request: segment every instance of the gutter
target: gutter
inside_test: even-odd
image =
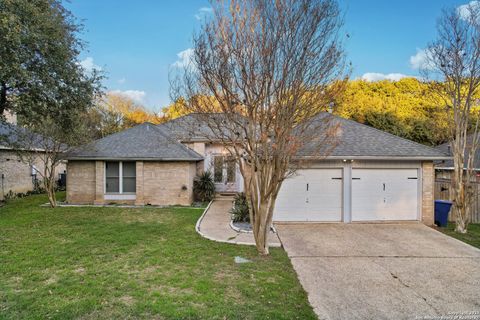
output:
[[[435,170],[446,170],[453,171],[454,169],[454,167],[439,167],[435,166]],[[474,168],[473,171],[480,171],[480,168]],[[463,170],[467,170],[466,166],[465,168],[464,166]]]
[[[412,157],[398,156],[328,156],[324,157],[314,156],[303,156],[301,157],[296,157],[295,160],[302,160],[306,159],[313,160],[410,160],[414,161],[423,160],[451,160],[453,157],[441,156],[434,157],[416,156]]]
[[[114,157],[66,157],[65,160],[90,161],[145,161],[157,161],[174,162],[172,161],[185,162],[202,161],[205,159],[203,158],[157,158],[153,157],[141,158]]]

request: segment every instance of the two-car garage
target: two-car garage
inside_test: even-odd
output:
[[[293,175],[284,181],[278,196],[275,208],[274,221],[348,222],[420,220],[421,186],[421,163],[417,165],[409,165],[405,167],[353,167],[349,164],[334,168],[320,168],[299,170]]]

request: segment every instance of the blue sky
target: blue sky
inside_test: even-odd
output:
[[[99,67],[106,72],[107,78],[104,83],[108,90],[123,92],[157,112],[170,103],[168,75],[173,64],[180,60],[179,53],[191,47],[192,32],[201,25],[199,18],[208,14],[209,2],[202,0],[136,0],[73,0],[64,4],[86,27],[81,37],[88,42],[88,49],[80,55],[85,67]],[[352,78],[363,77],[368,80],[375,80],[384,78],[397,79],[406,75],[419,75],[416,68],[422,59],[422,50],[435,36],[435,23],[443,7],[456,7],[467,4],[469,0],[405,0],[401,1],[379,0],[338,0],[345,13],[345,32],[350,35],[345,44],[347,55],[353,66]]]

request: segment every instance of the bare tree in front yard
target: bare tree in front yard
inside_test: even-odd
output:
[[[47,194],[51,208],[57,205],[56,194],[57,168],[66,154],[75,147],[87,142],[91,139],[91,134],[88,130],[86,118],[86,114],[82,114],[70,111],[68,115],[51,117],[47,116],[43,117],[38,117],[35,124],[30,123],[23,126],[9,126],[9,130],[0,136],[0,140],[13,149],[21,161],[27,164],[32,168],[32,172],[38,176],[41,184]]]
[[[269,253],[267,236],[271,225],[276,199],[283,181],[296,169],[299,152],[306,144],[316,141],[318,157],[325,156],[333,146],[331,131],[335,126],[327,124],[329,117],[318,116],[321,111],[325,111],[343,87],[345,60],[339,34],[342,22],[338,4],[333,0],[290,0],[248,1],[213,1],[213,18],[204,22],[200,33],[194,37],[194,48],[190,63],[172,82],[173,101],[184,98],[186,110],[197,113],[200,122],[207,123],[211,138],[221,142],[238,163],[244,180],[244,187],[250,210],[250,218],[258,252],[263,255]]]
[[[448,112],[451,116],[450,136],[451,140],[451,149],[454,160],[454,171],[452,180],[453,198],[453,213],[455,217],[457,232],[466,233],[471,214],[471,204],[473,199],[474,161],[479,142],[478,132],[479,120],[477,99],[479,95],[480,75],[480,5],[472,4],[453,9],[444,10],[437,26],[438,35],[436,41],[429,45],[426,51],[427,60],[424,67],[426,75],[434,81],[431,81],[433,92],[440,95],[448,107]],[[472,138],[468,140],[470,134]]]

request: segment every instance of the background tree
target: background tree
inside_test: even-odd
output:
[[[181,97],[168,106],[163,108],[162,110],[165,120],[170,120],[186,115],[191,112],[187,106],[185,100]]]
[[[454,172],[452,180],[453,198],[453,211],[456,223],[455,231],[466,234],[470,215],[470,204],[473,199],[472,181],[474,178],[473,165],[476,151],[478,147],[478,127],[479,121],[477,100],[480,82],[480,6],[472,3],[464,10],[452,9],[444,10],[437,26],[438,39],[428,46],[427,53],[428,60],[425,66],[425,74],[437,81],[430,82],[432,91],[445,101],[445,105],[449,106],[447,112],[450,117],[450,132],[451,149],[454,159]],[[469,134],[473,135],[470,144],[467,138]]]
[[[398,81],[385,80],[370,82],[362,80],[348,81],[345,91],[336,102],[335,113],[339,115],[396,135],[427,145],[436,145],[448,141],[449,116],[445,111],[445,101],[436,95],[430,94],[430,85],[415,78],[405,78]]]
[[[304,143],[313,139],[321,139],[320,143],[327,147],[331,142],[329,134],[320,137],[314,127],[318,125],[327,130],[324,121],[310,121],[328,106],[341,88],[341,81],[334,84],[344,73],[344,55],[339,41],[340,15],[338,4],[332,0],[312,0],[242,1],[213,1],[213,19],[204,23],[200,33],[194,37],[194,52],[192,62],[179,77],[172,79],[173,101],[184,96],[187,110],[197,112],[210,127],[212,138],[221,141],[232,157],[238,161],[250,210],[250,218],[258,252],[262,254],[269,254],[267,236],[270,228],[276,199],[283,180],[290,174],[297,163],[293,161]],[[328,148],[322,148],[318,154],[325,154]]]
[[[100,97],[96,102],[94,107],[89,112],[89,116],[88,123],[95,138],[101,138],[110,134],[118,132],[132,127],[133,126],[146,122],[157,124],[165,121],[165,116],[161,116],[149,110],[144,106],[124,94],[112,92],[108,92],[105,96]]]
[[[55,169],[61,158],[61,154],[74,146],[85,142],[86,135],[82,129],[84,116],[92,106],[101,89],[101,75],[95,70],[91,71],[84,70],[79,63],[78,55],[84,47],[84,43],[78,37],[81,27],[70,12],[63,7],[60,1],[54,0],[2,0],[0,6],[0,112],[7,108],[17,113],[21,127],[17,128],[20,139],[12,142],[21,146],[20,157],[27,162],[34,161],[27,154],[38,154],[38,144],[44,149],[43,161],[46,169],[40,173],[52,207],[56,204],[54,189],[55,183]]]

